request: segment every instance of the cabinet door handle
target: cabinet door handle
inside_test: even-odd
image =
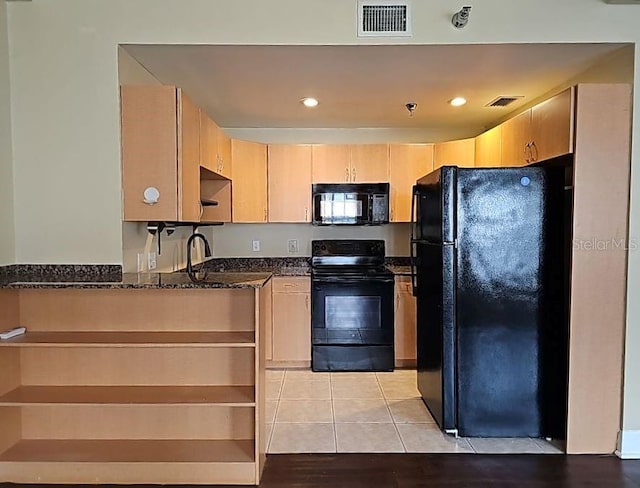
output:
[[[352,182],[355,182],[356,180],[356,168],[354,168],[356,167],[352,168]]]
[[[528,153],[529,143],[527,143],[524,147],[524,158],[526,163],[527,163],[531,162],[529,160]]]
[[[398,294],[396,294],[396,309],[399,308],[400,295]]]
[[[308,220],[308,207],[305,207],[305,222],[308,222],[309,218]]]
[[[390,220],[393,221],[394,221],[394,210],[392,207],[390,210]]]
[[[531,143],[530,149],[533,148],[535,149],[535,156],[532,155],[532,161],[537,161],[539,156],[537,146],[534,140]]]
[[[309,295],[305,296],[305,304],[306,310],[309,310],[309,296],[307,296]]]
[[[265,207],[264,212],[264,220],[266,223],[267,219],[267,210]]]
[[[349,170],[348,166],[345,170],[345,181],[348,182],[349,182]]]

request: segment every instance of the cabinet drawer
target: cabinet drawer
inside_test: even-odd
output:
[[[275,277],[273,281],[273,292],[310,292],[310,277]]]

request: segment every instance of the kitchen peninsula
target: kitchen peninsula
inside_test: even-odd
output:
[[[67,276],[26,278],[17,273],[6,273],[0,284],[0,331],[23,325],[28,330],[25,335],[0,342],[0,367],[5,373],[0,380],[0,472],[3,480],[18,483],[219,484],[259,484],[265,458],[265,332],[271,319],[271,273],[211,273],[195,283],[185,274],[126,274],[114,277]]]

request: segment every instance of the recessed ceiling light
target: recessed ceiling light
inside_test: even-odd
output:
[[[307,107],[310,108],[316,107],[318,104],[319,103],[317,99],[308,97],[301,99],[301,103]]]
[[[467,103],[467,100],[463,97],[456,97],[449,101],[451,105],[456,107],[461,106]]]

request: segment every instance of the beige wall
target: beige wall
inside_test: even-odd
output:
[[[0,2],[0,265],[15,264],[15,238],[13,192],[13,178],[12,155],[10,95],[9,62],[9,52],[7,26],[6,2]]]
[[[634,96],[633,126],[632,139],[632,156],[630,218],[630,241],[634,250],[629,253],[627,295],[627,325],[625,351],[624,376],[623,428],[628,436],[629,431],[633,432],[632,437],[636,440],[634,449],[636,457],[640,457],[640,91],[635,84]],[[640,50],[636,43],[635,70],[635,80],[640,80]]]
[[[318,239],[380,239],[385,240],[386,255],[391,256],[409,256],[409,224],[393,224],[378,226],[365,227],[314,226],[310,224],[225,224],[223,227],[213,227],[213,247],[214,255],[221,257],[261,257],[265,256],[282,257],[311,256],[311,240]],[[297,239],[299,252],[295,254],[288,253],[287,244],[288,239]],[[257,252],[252,251],[252,240],[259,240],[261,250]]]
[[[8,5],[11,65],[12,137],[13,141],[16,262],[55,263],[122,263],[122,249],[119,147],[117,48],[118,43],[347,44],[379,42],[355,38],[356,1],[340,0],[315,0],[137,0],[39,0],[35,2],[13,2]],[[640,38],[640,8],[636,6],[610,5],[600,0],[544,0],[512,2],[485,0],[474,8],[467,29],[455,30],[448,20],[460,4],[445,0],[425,2],[414,1],[414,37],[381,42],[429,44],[533,42],[637,42]],[[629,259],[629,300],[624,428],[640,430],[640,306],[635,298],[640,296],[640,253],[632,252]],[[640,239],[640,201],[635,194],[640,190],[640,144],[634,142],[631,223],[631,238]],[[640,108],[634,110],[634,140],[640,140]],[[640,107],[640,91],[634,91],[635,107]],[[635,52],[636,67],[640,54]]]

